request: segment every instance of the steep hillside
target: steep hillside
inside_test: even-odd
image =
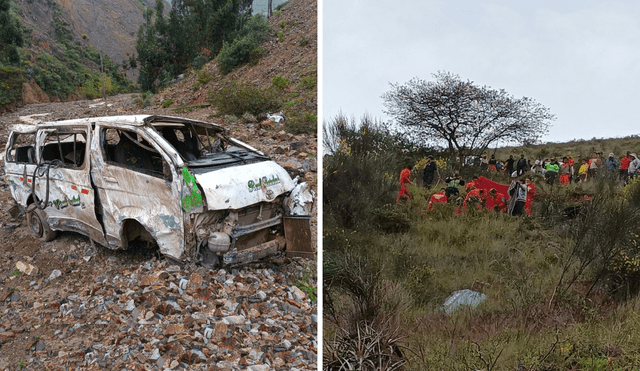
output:
[[[56,19],[60,18],[66,21],[74,43],[95,48],[109,55],[119,65],[127,58],[127,54],[136,55],[135,42],[138,29],[143,20],[143,13],[145,6],[154,6],[155,0],[116,0],[104,2],[92,0],[37,0],[27,1],[21,0],[16,3],[21,9],[21,17],[24,25],[32,30],[31,35],[34,48],[45,51],[53,52],[57,32]],[[127,77],[134,80],[137,76],[137,70],[126,70]]]
[[[207,102],[210,94],[229,86],[234,82],[241,81],[260,88],[268,88],[274,85],[274,78],[279,78],[287,83],[279,92],[285,103],[282,109],[289,120],[315,128],[316,122],[317,100],[317,0],[292,0],[267,20],[273,30],[262,46],[263,55],[256,64],[246,64],[226,75],[221,72],[215,60],[207,64],[197,73],[192,73],[182,81],[166,89],[158,95],[157,103],[172,99],[174,106],[196,105]]]

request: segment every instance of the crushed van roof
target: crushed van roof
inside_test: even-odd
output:
[[[225,131],[224,127],[212,123],[170,116],[148,115],[122,115],[120,116],[115,116],[93,117],[74,119],[55,121],[32,121],[36,125],[23,124],[19,124],[12,126],[12,130],[20,132],[29,132],[38,127],[42,127],[86,124],[94,122],[111,123],[119,123],[134,126],[143,126],[148,123],[153,124],[165,122],[168,123],[190,123],[200,125],[205,125],[210,126],[221,131]]]

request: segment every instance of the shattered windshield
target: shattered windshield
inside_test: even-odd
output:
[[[262,161],[269,160],[269,157],[244,147],[228,138],[222,129],[209,125],[200,125],[192,123],[170,123],[154,122],[153,126],[176,150],[189,167],[229,166],[230,165],[245,164]]]

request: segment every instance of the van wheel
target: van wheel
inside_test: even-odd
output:
[[[31,231],[35,238],[41,241],[46,242],[50,241],[56,238],[57,233],[51,229],[47,221],[47,218],[43,210],[33,206],[30,206],[27,212],[27,221]]]

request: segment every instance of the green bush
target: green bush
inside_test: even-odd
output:
[[[153,103],[151,98],[153,97],[153,93],[149,92],[143,92],[134,100],[135,104],[139,107],[144,108],[150,107]]]
[[[22,84],[24,80],[21,72],[18,68],[3,66],[5,67],[0,67],[0,106],[13,103],[21,100],[22,96]]]
[[[261,113],[277,111],[281,107],[281,103],[276,92],[272,89],[263,89],[249,85],[243,82],[235,82],[219,91],[211,91],[209,97],[209,101],[220,115],[232,115],[240,117],[247,112],[256,115]]]
[[[304,87],[308,89],[312,89],[315,88],[317,82],[317,78],[314,74],[314,76],[307,76],[303,78],[302,78],[301,82]]]
[[[213,76],[206,72],[207,71],[203,71],[199,73],[198,72],[198,77],[197,79],[198,83],[203,84],[205,84],[213,80]]]
[[[219,67],[224,74],[228,73],[236,67],[248,62],[252,51],[257,48],[260,44],[254,37],[246,37],[245,38],[237,39],[230,43],[224,42],[221,50],[217,57]]]
[[[288,119],[285,125],[286,130],[291,133],[296,134],[314,134],[317,130],[317,115],[310,113],[297,113],[289,114],[290,119]]]
[[[283,89],[289,84],[289,79],[287,79],[279,75],[277,75],[273,77],[272,81],[272,85],[277,88],[282,90]]]
[[[247,62],[254,61],[260,57],[262,52],[256,52],[271,30],[263,16],[253,16],[247,23],[244,28],[236,33],[231,43],[225,42],[217,57],[218,65],[223,73],[228,73],[237,67]]]
[[[199,70],[208,62],[208,58],[205,56],[201,54],[200,54],[194,58],[191,64],[191,65],[195,70]]]
[[[162,107],[165,108],[169,107],[170,106],[174,103],[174,100],[172,99],[167,99],[162,102]]]
[[[262,58],[263,54],[263,50],[260,48],[254,48],[256,49],[252,50],[249,56],[249,63],[254,66],[258,64],[259,60]]]
[[[100,96],[101,95],[98,89],[92,81],[88,80],[87,80],[80,90],[83,97],[90,100],[94,99]]]

